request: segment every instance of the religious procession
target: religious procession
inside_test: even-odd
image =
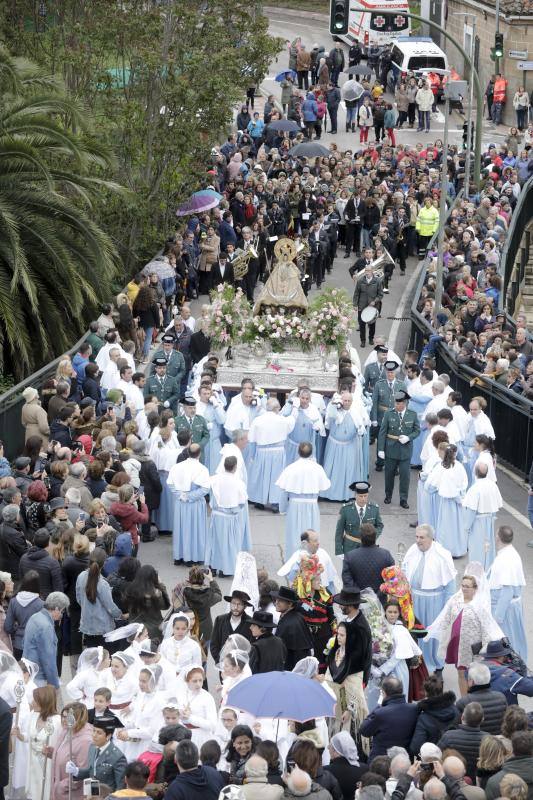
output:
[[[395,104],[406,103],[403,119],[391,110],[354,55],[355,76],[338,88],[341,46],[311,60],[301,40],[289,48],[289,68],[278,75],[281,96],[259,101],[250,89],[229,134],[204,165],[204,186],[177,209],[177,229],[162,237],[161,250],[95,318],[77,353],[60,359],[54,376],[23,391],[24,449],[11,461],[0,452],[0,791],[10,800],[70,800],[95,797],[164,800],[496,800],[531,800],[533,789],[532,674],[527,665],[526,574],[514,528],[506,522],[497,456],[502,421],[491,420],[484,391],[488,378],[517,395],[533,399],[533,345],[525,313],[512,320],[501,309],[501,258],[515,206],[532,167],[531,138],[519,158],[508,145],[484,147],[482,187],[464,195],[465,153],[429,136],[433,96],[427,80],[410,74],[396,89]],[[431,331],[419,349],[392,329],[393,308],[423,264],[418,310]],[[439,348],[475,373],[468,398],[453,388],[451,374],[437,371]],[[351,147],[318,142],[328,129],[335,135],[340,102],[345,103]],[[415,145],[402,138],[402,126],[418,110],[425,127]],[[444,221],[439,215],[442,161],[448,164],[450,208]],[[443,225],[444,246],[439,253],[434,237]],[[275,559],[265,554],[280,530]]]

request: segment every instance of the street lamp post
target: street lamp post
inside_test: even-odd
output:
[[[463,81],[452,81],[448,80],[444,89],[445,107],[445,123],[443,137],[443,153],[441,169],[440,203],[439,208],[439,228],[438,235],[436,281],[435,298],[435,315],[442,311],[443,276],[444,268],[443,255],[445,220],[446,216],[448,188],[448,138],[450,105],[451,101],[456,100],[463,96],[467,83]],[[450,75],[448,70],[433,70],[439,74]]]
[[[451,15],[463,16],[465,21],[465,27],[468,18],[472,19],[472,29],[470,49],[470,60],[469,103],[467,118],[467,133],[465,163],[464,192],[465,197],[469,197],[470,176],[471,166],[472,136],[472,111],[474,99],[474,83],[472,75],[472,70],[474,66],[476,26],[477,17],[474,13],[454,12]]]

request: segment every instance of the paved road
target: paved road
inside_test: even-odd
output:
[[[377,333],[393,337],[389,344],[402,356],[408,346],[409,332],[408,312],[418,263],[413,258],[408,265],[406,277],[402,277],[395,271],[391,284],[391,293],[385,297],[382,315],[377,327]],[[383,506],[383,473],[375,473],[371,457],[372,499],[380,504],[385,526],[380,543],[395,555],[400,541],[409,547],[414,540],[414,531],[408,524],[416,520],[416,473],[412,473],[409,511],[399,508],[397,493],[391,506]],[[498,517],[498,524],[510,524],[515,530],[517,547],[523,558],[528,581],[533,585],[533,559],[526,545],[531,533],[526,515],[527,495],[524,486],[498,469],[499,485],[507,505]],[[284,517],[251,508],[251,523],[254,552],[258,567],[265,567],[273,577],[283,561]],[[149,562],[156,566],[162,579],[169,588],[186,579],[186,568],[173,566],[170,540],[162,537],[154,543],[141,544],[140,555],[143,562]],[[271,20],[271,33],[291,39],[299,33],[310,46],[317,40],[329,45],[331,38],[320,23],[308,20],[302,25],[291,16],[276,13]],[[320,504],[322,544],[330,553],[334,553],[334,531],[340,504],[325,502]],[[342,251],[335,262],[332,274],[327,277],[326,285],[335,285],[351,291],[353,284],[347,270],[352,260],[344,260]],[[353,145],[354,136],[341,134],[335,138],[341,148]],[[286,56],[282,53],[277,63],[271,66],[272,75],[286,65]],[[526,617],[528,636],[533,636],[533,617]],[[401,134],[409,141],[417,142],[414,132],[405,131]],[[445,677],[451,688],[455,683],[453,671]],[[264,89],[272,92],[277,85],[267,80]],[[222,579],[222,589],[229,590],[231,579]],[[434,134],[439,136],[442,126],[437,119]],[[458,571],[465,567],[466,558],[457,561]],[[194,314],[198,313],[201,301],[192,304]],[[213,611],[220,614],[226,608],[224,603]],[[369,352],[368,348],[360,353],[362,363]],[[340,559],[334,559],[340,572],[342,565]],[[358,337],[354,332],[354,344],[358,346]],[[324,140],[326,144],[331,137],[327,135]],[[339,131],[344,127],[339,120]]]
[[[302,16],[296,11],[269,8],[267,11],[270,21],[269,29],[272,34],[291,41],[299,35],[308,50],[316,43],[325,46],[327,52],[334,44],[328,29],[327,17],[319,14],[305,15],[305,22],[301,22]],[[344,132],[346,116],[344,104],[342,102],[338,118],[338,134],[334,138],[340,149],[355,148],[359,141],[359,133],[350,134]],[[264,83],[265,90],[279,96],[279,85],[274,81],[275,75],[288,66],[288,56],[286,51],[280,53]],[[488,119],[483,121],[483,142],[485,146],[492,142],[499,144],[503,142],[509,129],[502,125],[497,130]],[[453,111],[449,125],[449,143],[462,145],[462,126],[465,118]],[[431,119],[431,134],[423,141],[433,141],[443,135],[444,127],[444,115],[440,109]],[[396,132],[396,142],[413,145],[422,140],[416,131],[407,128]],[[457,56],[456,48],[449,48],[453,52],[448,51],[449,61],[452,66]],[[349,78],[345,74],[341,74],[340,85]],[[343,44],[347,64],[348,47]],[[392,95],[386,94],[387,99],[392,99]]]

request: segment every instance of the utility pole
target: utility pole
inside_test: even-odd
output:
[[[465,15],[465,26],[468,17],[472,17],[472,28],[470,53],[471,63],[469,79],[469,104],[467,118],[467,133],[466,150],[465,165],[464,192],[465,198],[469,197],[471,163],[472,139],[472,114],[474,99],[474,84],[472,71],[475,67],[474,63],[476,27],[477,18],[475,14],[468,14]]]
[[[466,83],[462,81],[452,81],[448,79],[444,90],[445,106],[445,121],[443,139],[443,153],[441,169],[439,220],[435,299],[435,314],[441,313],[442,307],[443,279],[444,265],[443,258],[444,232],[447,207],[448,185],[448,141],[450,106],[451,101],[459,98],[466,88]],[[449,71],[439,70],[439,74],[449,74]]]

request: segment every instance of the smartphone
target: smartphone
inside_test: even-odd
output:
[[[140,485],[137,491],[137,494],[140,496],[144,495],[144,485]]]
[[[100,793],[100,781],[89,778],[83,780],[83,794],[84,798],[99,797]]]
[[[433,773],[434,769],[433,763],[422,763],[421,762],[420,767],[421,772],[423,772],[427,774]]]

